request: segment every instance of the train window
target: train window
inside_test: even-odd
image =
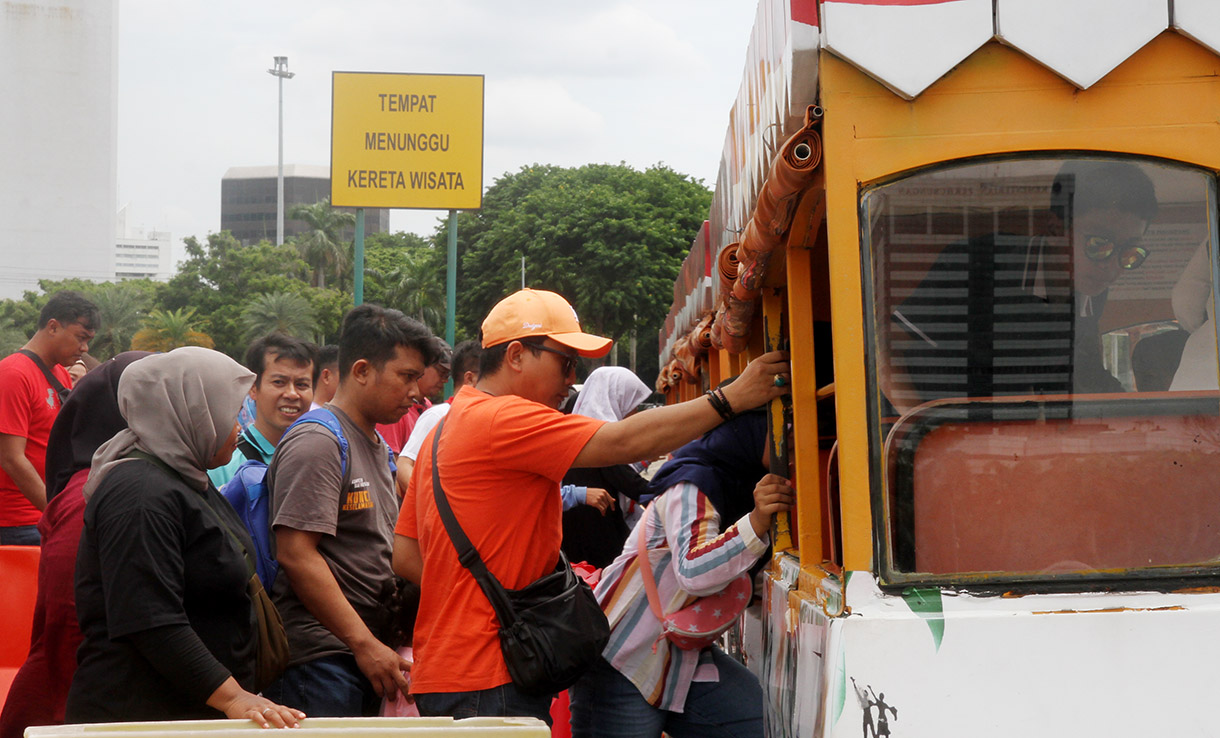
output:
[[[1149,159],[1033,155],[937,168],[873,188],[862,199],[866,246],[872,260],[873,360],[878,416],[872,420],[885,457],[885,532],[891,573],[941,577],[967,573],[1023,576],[1206,565],[1220,559],[1220,500],[1212,489],[1220,473],[1220,419],[1214,314],[1215,186],[1211,172]]]

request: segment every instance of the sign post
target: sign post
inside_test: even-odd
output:
[[[484,76],[463,75],[333,72],[332,81],[331,204],[338,207],[425,209],[449,210],[446,337],[451,345],[454,340],[456,276],[456,210],[481,208],[482,193]],[[363,211],[358,211],[354,294],[357,305],[363,301]]]
[[[354,255],[353,275],[354,280],[353,291],[354,303],[357,307],[363,303],[364,251],[364,208],[357,208],[355,216]]]
[[[455,343],[455,314],[456,292],[456,262],[457,240],[457,210],[450,210],[448,223],[446,297],[447,295],[446,328],[446,340],[452,348]],[[451,388],[447,386],[447,394]]]

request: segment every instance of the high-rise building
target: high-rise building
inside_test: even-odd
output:
[[[146,230],[141,227],[132,227],[127,224],[127,208],[123,207],[118,214],[114,256],[115,271],[112,278],[118,280],[146,278],[167,282],[173,275],[175,271],[172,255],[172,237],[169,231]]]
[[[24,290],[37,290],[37,280],[76,277],[97,280],[113,279],[117,164],[117,64],[118,0],[27,0],[4,4],[0,14],[0,228],[0,298],[19,298]]]
[[[277,195],[277,165],[252,167],[230,167],[224,176],[221,185],[221,230],[228,230],[237,239],[247,245],[263,240],[274,242],[276,235]],[[314,204],[330,196],[330,167],[307,165],[284,165],[285,235],[286,240],[307,230],[308,226],[302,221],[289,219],[288,212],[294,204]],[[389,231],[389,209],[365,208],[365,234]],[[349,228],[342,234],[345,239],[353,238],[355,230]],[[355,212],[354,208],[337,208],[345,212]]]

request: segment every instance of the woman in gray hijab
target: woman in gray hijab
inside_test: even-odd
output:
[[[209,482],[205,470],[226,463],[235,448],[238,411],[255,375],[219,352],[191,347],[147,357],[131,365],[120,378],[117,403],[129,426],[97,450],[84,492],[88,500],[76,567],[76,603],[84,641],[78,653],[79,666],[68,695],[67,722],[99,722],[228,718],[252,720],[263,727],[295,727],[305,714],[254,695],[258,627],[247,585],[250,577],[246,553],[254,548],[234,510]]]

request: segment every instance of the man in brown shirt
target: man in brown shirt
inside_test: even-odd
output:
[[[407,686],[403,672],[411,667],[384,643],[383,598],[392,588],[391,553],[398,501],[390,468],[390,451],[374,429],[377,423],[395,423],[417,400],[419,376],[436,359],[434,339],[427,328],[398,311],[364,304],[346,314],[339,344],[339,388],[325,409],[333,414],[348,444],[344,473],[337,435],[317,423],[297,423],[280,440],[268,471],[276,555],[281,568],[271,594],[283,617],[292,659],[287,672],[263,693],[271,700],[298,708],[313,717],[374,715],[381,696],[392,698]]]

